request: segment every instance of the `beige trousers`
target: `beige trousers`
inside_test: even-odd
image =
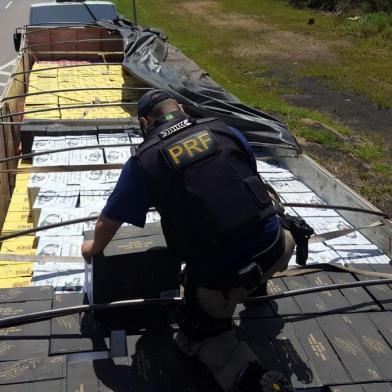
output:
[[[216,380],[223,390],[232,392],[236,391],[236,382],[239,378],[241,374],[247,367],[250,362],[258,362],[258,358],[245,342],[239,340],[234,331],[229,331],[222,334],[200,342],[193,341],[180,332],[176,337],[176,341],[179,347],[189,356],[197,356],[200,361],[212,372]],[[238,287],[228,291],[223,295],[222,291],[213,290],[202,287],[196,287],[196,295],[199,305],[203,311],[213,318],[224,319],[231,318],[238,303],[243,301],[252,293],[248,291],[243,287]],[[266,271],[262,277],[264,284],[277,271],[282,271],[286,269],[294,249],[295,242],[290,233],[284,229],[285,247],[281,256],[270,270]]]

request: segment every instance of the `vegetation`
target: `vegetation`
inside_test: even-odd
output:
[[[353,10],[365,12],[370,13],[368,12],[392,11],[392,0],[290,0],[290,4],[297,6],[303,7],[307,7],[312,8],[334,12],[348,12]]]
[[[216,81],[247,104],[276,115],[282,119],[297,137],[306,152],[351,186],[383,209],[392,212],[392,190],[389,184],[392,177],[391,146],[390,134],[367,127],[350,129],[345,119],[337,118],[328,110],[332,100],[326,98],[321,106],[311,111],[310,106],[296,104],[294,99],[302,89],[297,82],[310,78],[319,84],[346,94],[360,94],[368,100],[368,106],[374,104],[383,109],[392,108],[392,63],[391,16],[385,12],[378,12],[349,19],[355,12],[345,16],[318,12],[304,8],[296,8],[281,0],[144,0],[138,2],[139,23],[160,28],[166,32],[172,44],[178,47],[201,67],[207,70]],[[131,18],[131,0],[117,0],[120,12]],[[307,4],[315,4],[316,0],[306,0]],[[368,8],[377,11],[381,8]]]

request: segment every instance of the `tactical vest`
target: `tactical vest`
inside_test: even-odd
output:
[[[137,151],[138,164],[142,167],[147,175],[149,187],[156,207],[162,217],[162,227],[168,243],[187,261],[199,258],[213,246],[247,232],[256,224],[275,214],[274,210],[264,184],[257,172],[255,165],[249,153],[238,138],[221,121],[212,118],[195,121],[185,115],[160,125],[150,132]]]

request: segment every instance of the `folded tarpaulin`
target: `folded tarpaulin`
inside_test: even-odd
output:
[[[178,49],[168,43],[166,35],[158,30],[136,26],[125,20],[116,21],[99,21],[97,24],[108,29],[118,31],[124,37],[124,58],[123,65],[133,75],[145,83],[154,87],[168,91],[174,95],[179,102],[183,104],[186,112],[197,117],[217,117],[227,124],[241,130],[247,138],[254,146],[266,144],[288,148],[300,151],[299,144],[281,121],[261,111],[245,105],[210,78],[207,72],[201,69]]]

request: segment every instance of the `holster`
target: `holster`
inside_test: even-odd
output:
[[[246,267],[238,271],[238,274],[240,285],[245,288],[249,291],[253,290],[260,286],[260,285],[262,281],[262,271],[259,265],[254,262],[253,262]]]
[[[283,214],[279,216],[281,220],[283,227],[290,231],[295,241],[297,246],[296,253],[296,264],[304,266],[308,258],[308,242],[310,237],[314,232],[313,228],[306,223],[302,218],[293,216],[287,214]]]

